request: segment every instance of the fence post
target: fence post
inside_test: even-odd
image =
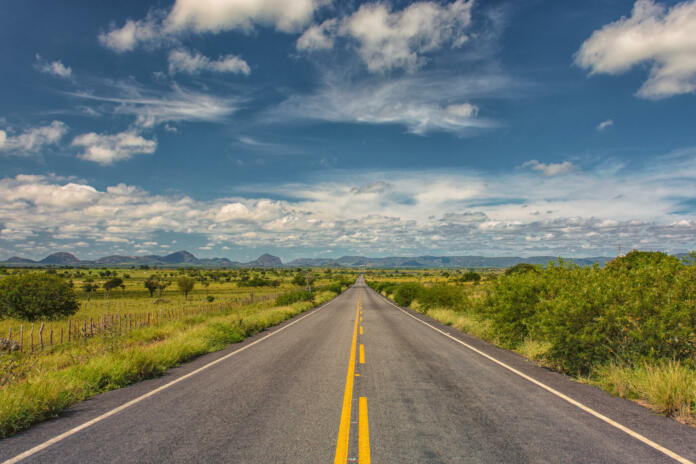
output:
[[[51,327],[50,331],[49,346],[52,346],[53,344],[53,330]]]
[[[62,346],[63,342],[63,327],[61,327],[60,330],[60,343]]]
[[[39,331],[39,340],[41,349],[43,350],[44,346],[44,344],[42,334],[44,327],[45,323],[43,322],[42,321]]]
[[[20,324],[20,340],[19,349],[21,353],[23,350],[23,324]]]
[[[11,343],[12,340],[12,328],[10,325],[8,332],[8,338]]]
[[[94,326],[92,317],[91,316],[89,321],[90,325],[90,336],[94,335],[93,334],[93,332]]]
[[[72,341],[71,340],[71,321],[69,318],[68,323],[68,342]]]

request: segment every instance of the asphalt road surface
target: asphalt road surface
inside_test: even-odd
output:
[[[0,441],[0,462],[171,463],[185,462],[274,463],[614,463],[696,462],[696,430],[655,414],[631,402],[615,398],[591,386],[576,383],[524,360],[519,356],[453,330],[412,311],[398,308],[359,282],[334,301],[217,353],[203,356],[160,377],[97,396],[74,407],[57,419],[42,423],[14,437]]]

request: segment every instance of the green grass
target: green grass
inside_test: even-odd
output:
[[[201,313],[155,326],[139,328],[119,337],[106,334],[31,355],[17,353],[0,358],[2,373],[2,386],[0,390],[0,437],[10,436],[40,421],[56,416],[67,407],[101,392],[119,388],[146,378],[160,375],[170,368],[200,355],[218,350],[312,308],[314,304],[307,302],[298,302],[288,306],[273,307],[270,301],[240,307],[236,306],[225,312],[215,314]],[[326,291],[317,294],[316,304],[328,301],[337,294]]]

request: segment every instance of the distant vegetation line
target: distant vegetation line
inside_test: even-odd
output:
[[[413,257],[393,257],[373,258],[361,256],[345,256],[338,258],[299,258],[284,264],[279,257],[265,253],[255,260],[244,262],[232,261],[226,258],[199,258],[186,251],[179,251],[165,256],[154,255],[132,256],[112,255],[93,260],[81,260],[71,253],[63,252],[54,253],[38,261],[14,256],[0,263],[0,265],[18,267],[68,266],[81,267],[117,266],[121,267],[144,266],[167,267],[193,267],[198,266],[216,268],[262,268],[291,267],[402,268],[507,268],[523,262],[539,265],[543,265],[558,257],[553,256],[509,257],[461,256],[432,256],[428,255]],[[602,265],[614,258],[612,257],[567,258],[567,260],[581,266],[597,264]]]

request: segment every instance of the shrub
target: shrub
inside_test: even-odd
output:
[[[405,307],[410,305],[418,296],[422,288],[421,284],[413,283],[404,283],[396,287],[394,295],[394,301],[400,306]]]
[[[55,275],[34,273],[10,276],[0,280],[0,317],[12,317],[31,321],[39,319],[54,319],[68,316],[74,314],[80,308],[74,290],[63,279]]]
[[[469,271],[465,273],[464,273],[460,279],[458,279],[462,282],[472,282],[476,283],[480,281],[482,276],[478,273],[474,271]]]
[[[505,275],[509,275],[525,273],[531,272],[538,273],[539,271],[538,267],[534,265],[527,263],[519,263],[505,270]]]
[[[280,295],[276,299],[276,305],[281,306],[287,306],[300,301],[313,301],[313,293],[306,290],[294,290],[292,291],[286,292]]]
[[[427,309],[431,309],[437,307],[444,308],[459,309],[463,308],[464,302],[464,296],[461,288],[445,284],[436,284],[429,288],[422,287],[419,292],[417,297],[419,302]]]

